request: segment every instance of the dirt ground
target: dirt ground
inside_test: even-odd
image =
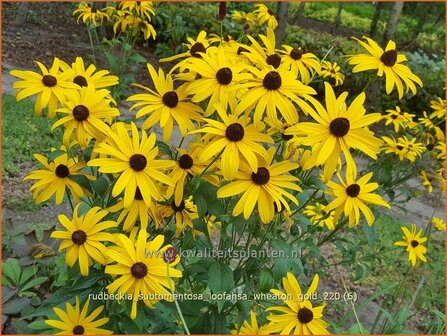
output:
[[[76,23],[76,19],[72,15],[72,9],[65,3],[30,3],[28,15],[24,23],[17,23],[16,17],[17,9],[17,3],[2,3],[2,92],[13,94],[12,83],[14,79],[9,74],[10,69],[34,69],[33,61],[38,60],[48,66],[56,55],[68,63],[73,62],[77,56],[87,54],[91,51],[88,36],[84,25]],[[33,163],[27,163],[21,168],[22,173],[15,177],[4,178],[2,182],[3,219],[12,218],[16,221],[22,221],[30,223],[42,222],[42,218],[51,223],[57,222],[57,215],[61,213],[69,214],[70,208],[68,204],[56,207],[52,204],[41,207],[36,211],[19,211],[7,206],[7,198],[15,198],[26,197],[32,182],[22,182],[24,175],[34,168]],[[422,196],[409,202],[405,213],[398,209],[391,209],[388,213],[409,223],[424,225],[432,215],[434,202],[433,197],[422,189],[417,179],[409,181],[409,187],[420,189]],[[340,277],[349,279],[350,275],[345,268],[337,268],[338,275],[322,285],[322,289],[333,290],[340,286]],[[370,324],[378,309],[378,303],[372,302],[360,314],[360,319]],[[158,64],[152,50],[140,45],[138,52],[154,65]],[[330,26],[305,19],[302,24],[313,28],[331,32],[335,31]],[[372,294],[373,288],[357,288],[352,284],[350,290],[356,290],[363,298]],[[445,219],[445,197],[434,215]],[[356,33],[348,30],[337,30],[343,35],[352,36]],[[336,317],[338,312],[331,312]],[[418,325],[413,326],[417,330]],[[334,280],[335,285],[331,284]]]

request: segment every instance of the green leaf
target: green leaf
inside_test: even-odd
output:
[[[46,324],[44,320],[38,320],[33,322],[28,325],[29,328],[35,330],[39,330],[52,329],[52,327]]]
[[[108,189],[109,187],[109,183],[107,179],[103,176],[100,176],[97,180],[90,182],[91,185],[93,189],[96,193],[98,195],[103,196]]]
[[[106,51],[104,51],[104,55],[105,55],[110,66],[112,73],[118,74],[119,72],[119,65],[116,57],[110,53]]]
[[[35,271],[33,267],[27,267],[22,270],[22,271],[19,282],[19,286],[22,286],[27,281],[34,275]]]
[[[93,193],[93,190],[89,180],[88,179],[85,175],[70,175],[69,177],[70,179],[86,189],[90,192]]]
[[[10,299],[16,292],[15,290],[10,288],[6,286],[2,286],[2,303],[4,303]]]
[[[194,196],[194,201],[197,207],[197,211],[200,218],[202,218],[205,216],[207,209],[207,205],[206,201],[202,195],[198,194],[197,194],[195,195]]]
[[[2,306],[2,313],[5,314],[17,314],[22,311],[25,307],[29,305],[31,301],[31,299],[27,297],[23,297],[25,298],[16,298],[8,302]]]
[[[3,275],[7,276],[12,281],[14,285],[18,285],[19,283],[21,273],[21,269],[18,260],[16,259],[8,258],[2,265],[2,271]]]
[[[66,154],[66,151],[62,150],[54,150],[56,151],[52,151],[48,156],[48,161],[49,163],[52,162],[58,157],[64,154]]]
[[[47,281],[49,279],[46,277],[39,277],[32,280],[25,285],[20,289],[20,292],[26,291],[28,289],[32,288],[41,284]]]
[[[218,188],[207,182],[202,182],[199,186],[193,196],[200,195],[206,202],[208,212],[214,215],[224,214],[224,210],[221,201],[217,197],[217,190]]]
[[[173,153],[170,146],[164,142],[156,140],[156,146],[158,147],[160,151],[168,155],[172,158],[173,158]]]
[[[264,293],[268,292],[272,287],[273,289],[274,281],[274,276],[271,270],[267,268],[263,268],[260,272],[259,277],[259,291],[263,293]]]
[[[216,262],[211,265],[208,272],[209,280],[209,286],[211,290],[216,293],[230,292],[235,287],[234,281],[233,272],[229,266],[220,262]]]
[[[377,225],[369,226],[366,221],[362,221],[362,229],[365,235],[365,237],[370,247],[374,247],[376,239],[377,239]]]
[[[146,63],[146,59],[141,55],[136,53],[132,55],[129,59],[131,62],[138,63]]]

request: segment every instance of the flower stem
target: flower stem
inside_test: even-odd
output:
[[[169,276],[170,263],[168,259],[167,264],[167,275],[169,287],[171,294],[172,294],[175,305],[183,326],[186,333],[186,334],[190,335],[190,332],[187,326],[185,321],[181,310],[177,301],[176,299],[175,301],[175,296],[174,291],[172,287],[170,275]]]

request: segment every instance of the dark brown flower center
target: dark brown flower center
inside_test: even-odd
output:
[[[337,137],[341,137],[345,136],[348,132],[350,128],[350,123],[348,119],[343,117],[338,117],[331,121],[330,126],[329,124],[330,133],[333,135]]]
[[[87,239],[87,235],[84,231],[80,230],[77,230],[73,232],[71,237],[74,244],[75,243],[76,245],[80,245],[84,244]]]
[[[175,261],[177,254],[177,252],[175,248],[174,247],[170,247],[164,251],[163,260],[168,263],[171,263]]]
[[[404,148],[404,147],[400,145],[396,145],[396,148],[399,150],[403,150]]]
[[[69,176],[70,174],[69,169],[66,165],[60,164],[56,167],[55,172],[56,176],[60,178],[65,178]]]
[[[91,8],[91,13],[97,13],[97,9],[95,8]]]
[[[86,87],[88,84],[86,78],[83,76],[79,75],[77,76],[73,79],[73,81],[74,83],[82,87]]]
[[[185,169],[190,169],[193,165],[193,159],[188,154],[184,154],[180,156],[179,160],[179,164],[180,168]]]
[[[273,15],[275,14],[271,11],[273,10],[268,9],[268,11],[267,11],[269,15]]]
[[[177,206],[174,200],[171,204],[172,209],[176,212],[180,212],[184,210],[185,208],[185,203],[183,199],[180,204],[180,205]]]
[[[282,84],[282,80],[280,75],[278,72],[274,71],[269,71],[265,76],[263,80],[263,84],[266,89],[269,90],[276,90],[280,88]]]
[[[245,133],[244,129],[242,125],[238,123],[233,123],[226,128],[226,132],[225,132],[227,140],[234,142],[241,141],[244,137]]]
[[[289,56],[293,59],[296,60],[300,60],[302,58],[303,52],[302,50],[297,48],[293,48],[290,52]]]
[[[83,326],[79,325],[78,325],[73,328],[73,334],[76,335],[83,335],[85,330]]]
[[[238,47],[237,52],[238,55],[240,55],[244,52],[248,52],[248,50],[246,48],[242,47]]]
[[[270,178],[270,174],[267,168],[263,167],[259,167],[256,173],[252,173],[251,176],[252,181],[256,184],[258,185],[262,185],[267,184]]]
[[[89,115],[89,110],[86,106],[82,105],[77,105],[73,110],[73,117],[78,121],[83,121],[87,119]]]
[[[129,162],[131,168],[136,171],[143,171],[147,164],[147,160],[145,156],[141,154],[135,154],[130,157]]]
[[[222,85],[227,85],[230,83],[231,83],[233,76],[231,69],[227,67],[226,67],[219,69],[216,74],[216,78],[218,82]]]
[[[201,42],[197,42],[191,47],[190,52],[190,54],[194,57],[198,58],[202,58],[202,56],[198,53],[204,53],[206,52],[206,48],[204,46]]]
[[[226,36],[222,39],[226,42],[229,42],[230,40],[230,39],[229,35],[224,35]]]
[[[42,78],[42,82],[45,86],[49,87],[53,87],[57,85],[57,81],[56,77],[55,77],[51,75],[44,75]]]
[[[359,185],[354,183],[354,184],[349,185],[346,189],[346,192],[348,196],[353,197],[357,197],[359,195],[360,191],[360,187]]]
[[[178,101],[179,101],[177,93],[174,91],[169,91],[164,94],[162,98],[163,103],[170,108],[174,108],[178,105]]]
[[[309,323],[313,320],[314,316],[313,311],[305,307],[303,307],[299,309],[297,316],[300,323],[305,324]]]
[[[391,114],[391,119],[396,119],[399,117],[397,115],[393,114],[392,116]]]
[[[432,151],[433,150],[435,145],[432,143],[430,143],[426,145],[426,147],[428,151]]]
[[[414,248],[416,248],[419,244],[419,242],[415,240],[412,240],[411,242],[411,246]]]
[[[391,67],[394,66],[397,60],[397,54],[396,50],[387,50],[389,51],[385,51],[380,58],[380,59],[384,65]]]
[[[293,137],[293,135],[289,134],[285,134],[285,130],[286,131],[288,127],[285,127],[282,133],[281,134],[282,139],[285,141],[291,140]]]
[[[267,64],[272,65],[275,69],[279,67],[281,63],[281,57],[277,54],[276,53],[268,56],[267,56],[266,60]]]
[[[142,196],[140,188],[137,186],[134,198],[135,200],[139,200],[139,201],[143,200],[143,196]]]
[[[141,262],[136,262],[131,268],[131,273],[135,278],[140,279],[144,278],[147,275],[148,271],[147,265]]]

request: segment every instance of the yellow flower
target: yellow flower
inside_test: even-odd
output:
[[[174,122],[179,126],[182,136],[186,136],[187,133],[195,129],[192,120],[199,120],[203,111],[200,107],[188,101],[186,89],[185,85],[175,89],[171,75],[165,75],[161,68],[157,73],[152,65],[148,63],[147,68],[155,87],[156,91],[144,86],[137,84],[134,85],[143,89],[149,93],[136,94],[129,97],[127,101],[138,101],[129,109],[131,110],[135,108],[142,107],[136,114],[137,119],[149,113],[151,115],[143,122],[142,129],[148,129],[158,123],[163,130],[163,138],[165,142],[168,142],[173,132]]]
[[[72,76],[73,70],[69,69],[60,73],[59,71],[60,65],[60,61],[58,58],[54,58],[53,64],[49,70],[41,63],[37,61],[35,62],[39,67],[42,74],[31,71],[12,70],[10,73],[11,75],[21,79],[21,80],[13,83],[13,88],[16,89],[16,99],[19,101],[25,98],[38,94],[36,99],[34,112],[37,116],[41,115],[43,109],[48,106],[48,118],[55,118],[57,105],[65,101],[67,95],[69,95],[72,89],[78,89],[79,86],[69,81]]]
[[[444,231],[445,233],[446,229],[446,225],[445,221],[442,218],[434,217],[433,216],[432,223],[436,228],[437,230]]]
[[[135,242],[122,234],[117,235],[115,241],[116,247],[108,248],[106,252],[107,256],[115,262],[116,264],[106,266],[104,273],[118,276],[117,279],[106,287],[110,293],[124,293],[132,296],[132,301],[131,318],[135,319],[137,315],[137,305],[138,301],[142,301],[150,308],[154,308],[154,304],[159,301],[156,296],[161,295],[166,301],[173,301],[172,294],[167,289],[174,288],[174,280],[170,278],[178,278],[182,277],[182,272],[174,268],[179,263],[180,259],[171,245],[162,246],[166,237],[162,235],[158,235],[153,239],[148,241],[149,234],[144,230],[140,230]]]
[[[148,207],[153,199],[158,200],[162,198],[159,189],[155,184],[155,180],[168,185],[173,185],[173,180],[160,171],[171,168],[176,164],[170,160],[157,160],[158,149],[155,145],[156,137],[155,133],[151,133],[149,137],[146,132],[142,132],[141,142],[136,124],[131,123],[132,134],[131,138],[122,123],[117,125],[117,130],[108,132],[108,138],[95,149],[95,152],[108,155],[111,157],[94,159],[88,162],[88,166],[99,166],[99,171],[103,173],[120,173],[112,190],[112,196],[117,197],[124,189],[124,207],[129,207],[133,200],[138,186],[143,198]]]
[[[260,34],[259,37],[265,46],[263,47],[251,36],[247,34],[247,38],[251,41],[252,45],[250,47],[246,46],[245,48],[247,52],[244,53],[244,55],[251,60],[251,64],[259,68],[269,67],[269,65],[276,69],[281,65],[282,60],[279,54],[277,54],[275,49],[276,41],[275,35],[273,30],[267,27],[267,35]]]
[[[316,202],[315,205],[309,205],[304,208],[303,214],[310,218],[311,224],[318,225],[322,227],[326,226],[330,230],[334,230],[334,212],[326,213],[326,206],[320,203]]]
[[[152,1],[122,1],[118,4],[118,8],[124,11],[128,11],[133,12],[137,15],[144,17],[148,20],[151,21],[151,17],[155,15],[155,9],[154,9]]]
[[[278,25],[278,23],[275,17],[273,12],[268,7],[263,4],[256,4],[255,6],[256,10],[254,12],[257,16],[258,22],[261,26],[265,23],[267,23],[268,27],[274,30]]]
[[[422,170],[421,173],[420,177],[422,181],[422,183],[427,189],[429,193],[433,192],[433,184],[432,186],[433,178],[424,170]]]
[[[415,224],[412,224],[411,228],[411,232],[405,227],[400,227],[404,234],[404,240],[395,242],[394,245],[398,246],[402,246],[406,247],[406,251],[409,253],[409,260],[414,268],[418,259],[424,262],[428,261],[427,260],[424,254],[427,252],[427,248],[423,244],[427,239],[426,237],[422,237],[422,228],[418,232]]]
[[[78,216],[80,204],[78,204],[74,210],[73,215],[73,219],[69,220],[65,215],[58,215],[59,222],[67,231],[55,231],[51,233],[51,238],[61,239],[62,241],[59,247],[59,252],[66,248],[66,254],[65,259],[66,263],[70,268],[74,266],[77,259],[81,273],[84,277],[89,274],[89,268],[93,263],[93,259],[101,264],[106,264],[106,259],[104,255],[106,248],[103,244],[104,241],[113,241],[114,239],[110,233],[102,232],[106,229],[116,227],[117,223],[113,221],[101,221],[109,212],[98,207],[93,207],[84,216]]]
[[[354,37],[353,38],[365,48],[370,53],[351,56],[349,59],[349,64],[354,65],[353,71],[354,73],[364,71],[377,69],[377,76],[382,77],[385,73],[386,83],[386,93],[389,95],[396,85],[400,100],[404,93],[404,87],[406,87],[405,93],[410,89],[416,95],[416,88],[415,83],[422,87],[422,82],[419,77],[412,73],[408,67],[402,64],[403,62],[407,61],[405,55],[397,53],[395,41],[390,40],[386,46],[385,51],[373,40],[364,36],[363,38],[368,42],[366,43]]]
[[[283,335],[289,335],[293,331],[293,335],[310,335],[308,334],[323,335],[330,333],[327,331],[328,323],[322,320],[325,304],[314,308],[312,304],[308,299],[314,294],[317,288],[319,280],[318,274],[315,275],[309,288],[305,294],[302,293],[301,288],[297,280],[293,274],[288,272],[286,277],[283,278],[283,286],[285,293],[279,290],[271,289],[272,293],[279,296],[289,296],[290,298],[283,300],[286,306],[273,306],[266,309],[266,311],[274,311],[279,313],[268,315],[267,319],[272,322],[266,326],[267,332],[279,332]]]
[[[430,114],[430,118],[432,118],[445,119],[446,113],[446,100],[438,97],[437,100],[433,100],[429,103],[431,103],[431,108],[435,111]]]
[[[342,211],[347,218],[349,218],[349,226],[352,227],[358,224],[360,219],[360,211],[364,214],[368,224],[370,226],[374,223],[375,219],[374,215],[367,205],[380,205],[390,209],[390,205],[379,195],[371,193],[378,188],[378,184],[374,182],[369,184],[368,182],[374,174],[371,172],[356,180],[356,175],[352,176],[347,174],[345,183],[339,173],[337,174],[341,185],[329,180],[327,186],[331,189],[325,192],[335,197],[335,198],[326,208],[326,212],[329,212],[335,209],[334,216],[334,223],[337,223]]]
[[[175,223],[176,229],[175,236],[178,237],[183,233],[185,227],[189,227],[194,235],[198,232],[194,229],[193,220],[199,218],[196,205],[192,202],[192,195],[185,200],[182,199],[178,206],[174,201],[169,205],[161,205],[158,207],[158,211],[161,218],[164,219],[168,218],[174,215],[175,217]]]
[[[111,102],[107,97],[110,93],[107,89],[95,90],[93,84],[83,87],[78,91],[73,91],[61,108],[55,110],[66,115],[52,124],[51,131],[64,124],[65,129],[63,137],[63,142],[68,144],[73,132],[76,132],[76,139],[82,149],[84,149],[88,146],[91,139],[101,139],[110,131],[110,127],[104,121],[121,115],[118,109],[110,106]]]
[[[221,105],[216,105],[217,112],[223,122],[221,122],[211,119],[203,119],[208,123],[201,129],[194,131],[210,134],[212,138],[205,146],[199,157],[200,161],[205,161],[222,151],[221,163],[221,167],[224,178],[228,180],[233,179],[236,175],[241,162],[247,161],[253,172],[258,170],[258,160],[255,153],[265,156],[267,152],[259,142],[274,143],[270,136],[260,133],[264,127],[261,125],[256,126],[249,123],[249,118],[243,116],[237,117],[234,115],[227,115]]]
[[[328,61],[323,61],[321,65],[321,75],[325,78],[329,76],[330,77],[334,79],[335,79],[335,86],[338,86],[343,84],[345,78],[344,74],[340,72],[340,66],[336,64],[338,63],[336,62],[332,63]]]
[[[253,310],[251,310],[250,313],[250,322],[247,320],[244,321],[238,332],[238,328],[236,325],[236,329],[235,329],[231,331],[232,335],[269,335],[268,331],[266,330],[265,326],[259,326],[256,316]]]
[[[75,307],[66,302],[66,312],[57,307],[53,308],[54,312],[58,316],[59,320],[45,320],[45,323],[50,326],[60,330],[62,330],[56,334],[67,335],[76,335],[80,334],[93,335],[108,335],[113,334],[113,332],[105,329],[97,328],[109,322],[109,318],[101,318],[95,321],[95,320],[104,309],[104,305],[97,307],[89,316],[88,313],[90,300],[87,300],[85,304],[81,309],[79,298],[77,295],[75,298]]]
[[[244,23],[250,23],[255,21],[256,17],[255,13],[251,12],[247,13],[243,11],[234,10],[232,13],[232,19],[236,21],[240,21]]]
[[[245,220],[250,217],[256,204],[262,223],[267,223],[271,221],[275,214],[274,203],[277,209],[284,208],[290,212],[290,206],[284,197],[288,198],[293,204],[299,205],[296,197],[289,193],[286,189],[301,191],[301,188],[295,183],[299,180],[291,175],[286,173],[298,167],[296,163],[284,161],[278,163],[272,164],[275,148],[271,147],[265,160],[259,164],[258,170],[252,170],[250,166],[241,162],[240,170],[235,177],[236,180],[220,188],[217,192],[217,197],[220,198],[228,197],[243,193],[233,210],[233,215],[236,216],[243,213]]]
[[[188,59],[189,57],[202,58],[201,53],[206,53],[208,47],[209,47],[210,43],[206,37],[207,33],[202,30],[198,35],[196,39],[193,39],[189,37],[187,39],[188,43],[184,44],[188,49],[186,52],[166,58],[160,59],[160,62],[170,62],[180,58],[184,58]],[[171,73],[176,68],[181,66],[185,63],[181,62],[172,68]]]
[[[77,6],[79,7],[73,13],[73,15],[78,15],[77,23],[82,18],[83,22],[86,23],[90,23],[96,26],[96,25],[100,24],[105,20],[109,20],[109,16],[105,13],[100,10],[97,9],[90,6],[89,4],[85,3],[81,3]]]
[[[324,177],[327,181],[336,170],[336,166],[339,160],[340,153],[343,152],[347,165],[347,170],[350,174],[355,175],[357,170],[356,165],[350,152],[350,148],[358,149],[372,158],[376,160],[379,147],[382,141],[376,138],[367,126],[381,119],[380,113],[374,113],[365,115],[366,110],[363,106],[366,94],[362,93],[356,97],[348,108],[345,101],[349,92],[344,92],[338,97],[336,97],[332,87],[325,81],[326,109],[316,100],[312,98],[310,99],[316,110],[310,109],[309,112],[317,123],[305,122],[301,122],[287,129],[285,133],[298,136],[306,135],[300,140],[300,144],[312,146],[312,154],[303,167],[305,169],[324,164]]]
[[[37,204],[44,202],[54,195],[56,195],[55,200],[57,204],[61,204],[67,190],[74,196],[75,203],[79,203],[80,199],[84,196],[90,194],[77,183],[70,178],[74,176],[84,176],[90,179],[94,179],[94,177],[79,171],[86,166],[85,162],[79,161],[74,158],[69,158],[67,153],[65,152],[57,157],[50,163],[47,158],[39,154],[34,154],[34,157],[43,165],[45,169],[33,171],[24,178],[24,180],[34,179],[39,181],[34,184],[30,189],[33,193],[33,198]],[[65,151],[65,147],[61,146],[60,150]]]

